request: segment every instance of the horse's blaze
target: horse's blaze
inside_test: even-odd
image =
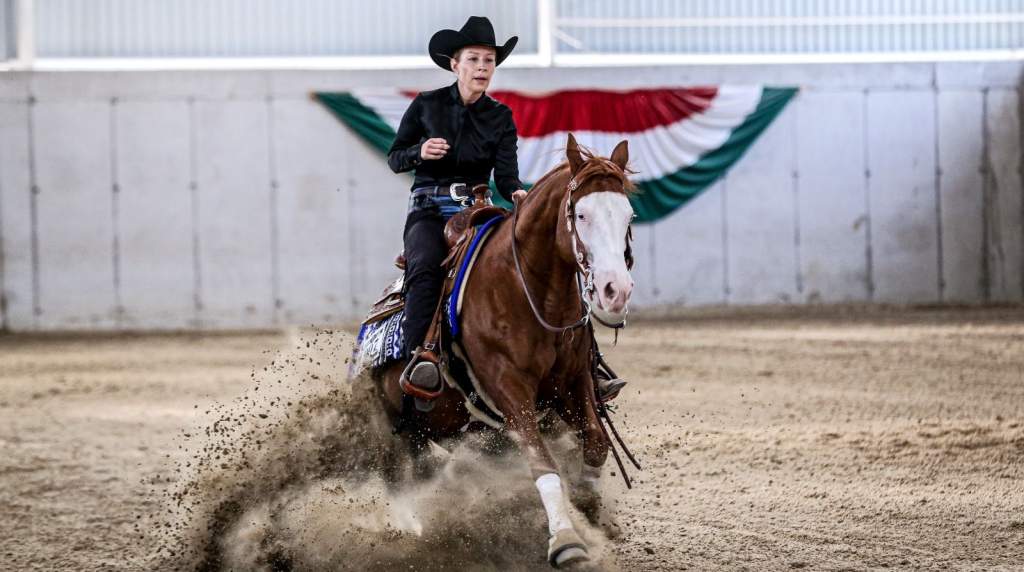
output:
[[[618,321],[624,316],[634,284],[626,264],[624,254],[628,227],[633,215],[633,210],[626,195],[619,192],[606,191],[592,193],[581,198],[575,205],[577,231],[588,253],[588,260],[594,278],[595,292],[592,300],[597,310],[607,318]]]

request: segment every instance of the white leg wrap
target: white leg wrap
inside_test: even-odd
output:
[[[592,488],[596,489],[599,483],[602,471],[602,467],[593,467],[584,463],[582,468],[581,479],[584,484]]]
[[[573,529],[565,502],[559,475],[555,473],[547,473],[536,479],[535,483],[547,514],[548,520],[549,533],[553,535],[558,531],[564,529]]]

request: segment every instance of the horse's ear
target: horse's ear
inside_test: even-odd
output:
[[[611,155],[610,160],[624,171],[628,162],[629,155],[628,150],[628,140],[622,140],[614,149]]]
[[[571,172],[574,176],[578,172],[584,161],[581,155],[577,142],[572,133],[569,133],[566,149],[566,154]]]

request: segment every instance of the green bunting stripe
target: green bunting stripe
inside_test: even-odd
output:
[[[765,129],[773,122],[797,93],[797,88],[764,88],[756,107],[737,125],[733,128],[723,143],[701,155],[695,162],[667,175],[638,182],[639,191],[630,198],[639,222],[653,222],[670,214],[710,186],[725,174],[744,154]],[[372,147],[383,154],[389,150],[396,132],[375,110],[361,102],[355,94],[343,93],[315,93],[314,97],[323,104],[339,119]],[[496,192],[494,198],[496,204],[510,206]],[[533,181],[523,181],[527,189]]]

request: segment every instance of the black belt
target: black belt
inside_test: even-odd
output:
[[[444,195],[449,196],[453,189],[461,195],[469,193],[476,184],[463,183],[453,183],[448,185],[427,186],[417,187],[412,190],[412,194],[417,195],[423,194],[437,196]]]
[[[449,196],[450,190],[450,186],[429,186],[425,187],[419,187],[412,190],[411,194],[414,196]]]
[[[444,196],[463,201],[472,200],[473,198],[471,191],[477,185],[465,183],[455,183],[448,185],[426,186],[414,188],[410,193],[414,196]]]

